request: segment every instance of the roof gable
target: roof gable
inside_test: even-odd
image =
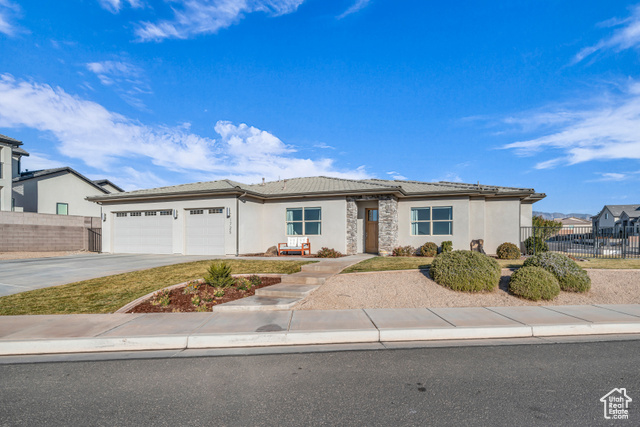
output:
[[[35,171],[26,172],[22,172],[20,176],[13,178],[13,182],[19,182],[26,181],[32,179],[43,178],[58,174],[71,174],[75,176],[84,181],[95,188],[106,194],[109,194],[109,191],[103,188],[87,178],[73,169],[69,167],[63,167],[61,168],[57,168],[47,169]]]

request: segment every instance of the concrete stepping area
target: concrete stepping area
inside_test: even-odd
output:
[[[203,313],[120,314],[36,316],[0,316],[0,355],[53,354],[145,350],[173,350],[323,344],[392,343],[399,345],[411,341],[467,340],[615,334],[640,334],[640,304],[620,305],[544,306],[386,309],[215,312]]]
[[[289,310],[297,303],[317,289],[330,277],[348,267],[372,256],[365,254],[360,254],[340,258],[324,259],[319,262],[301,266],[301,272],[282,276],[281,283],[263,288],[257,289],[254,296],[249,297],[216,306],[212,309],[217,312],[256,311]]]

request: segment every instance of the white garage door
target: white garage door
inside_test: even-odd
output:
[[[173,240],[172,233],[173,219],[172,210],[159,210],[155,211],[131,212],[116,212],[114,220],[113,247],[113,251],[117,253],[138,253],[169,254],[173,253]]]
[[[186,217],[186,249],[185,253],[189,255],[225,255],[224,235],[224,221],[225,217],[223,208],[208,208],[206,209],[193,209],[185,211]]]

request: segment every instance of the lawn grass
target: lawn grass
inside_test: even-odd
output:
[[[48,314],[111,313],[128,303],[151,292],[168,286],[203,277],[211,261],[197,261],[120,274],[6,296],[0,298],[0,315]],[[224,260],[231,266],[233,274],[273,273],[288,274],[299,272],[301,265],[311,263],[309,261],[237,260]]]
[[[363,261],[348,268],[342,271],[342,273],[349,273],[379,271],[422,269],[429,268],[433,259],[429,257],[374,257]],[[577,263],[582,267],[588,269],[640,269],[640,259],[588,259]],[[522,266],[524,259],[517,260],[497,260],[502,268],[518,268]]]

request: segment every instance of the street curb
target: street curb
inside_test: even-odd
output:
[[[131,351],[203,349],[328,344],[375,343],[391,342],[456,340],[510,338],[602,335],[640,334],[640,321],[632,323],[605,323],[560,325],[480,327],[383,329],[371,328],[356,330],[300,331],[251,333],[166,335],[113,338],[109,337],[21,340],[6,340],[0,342],[0,356]]]

